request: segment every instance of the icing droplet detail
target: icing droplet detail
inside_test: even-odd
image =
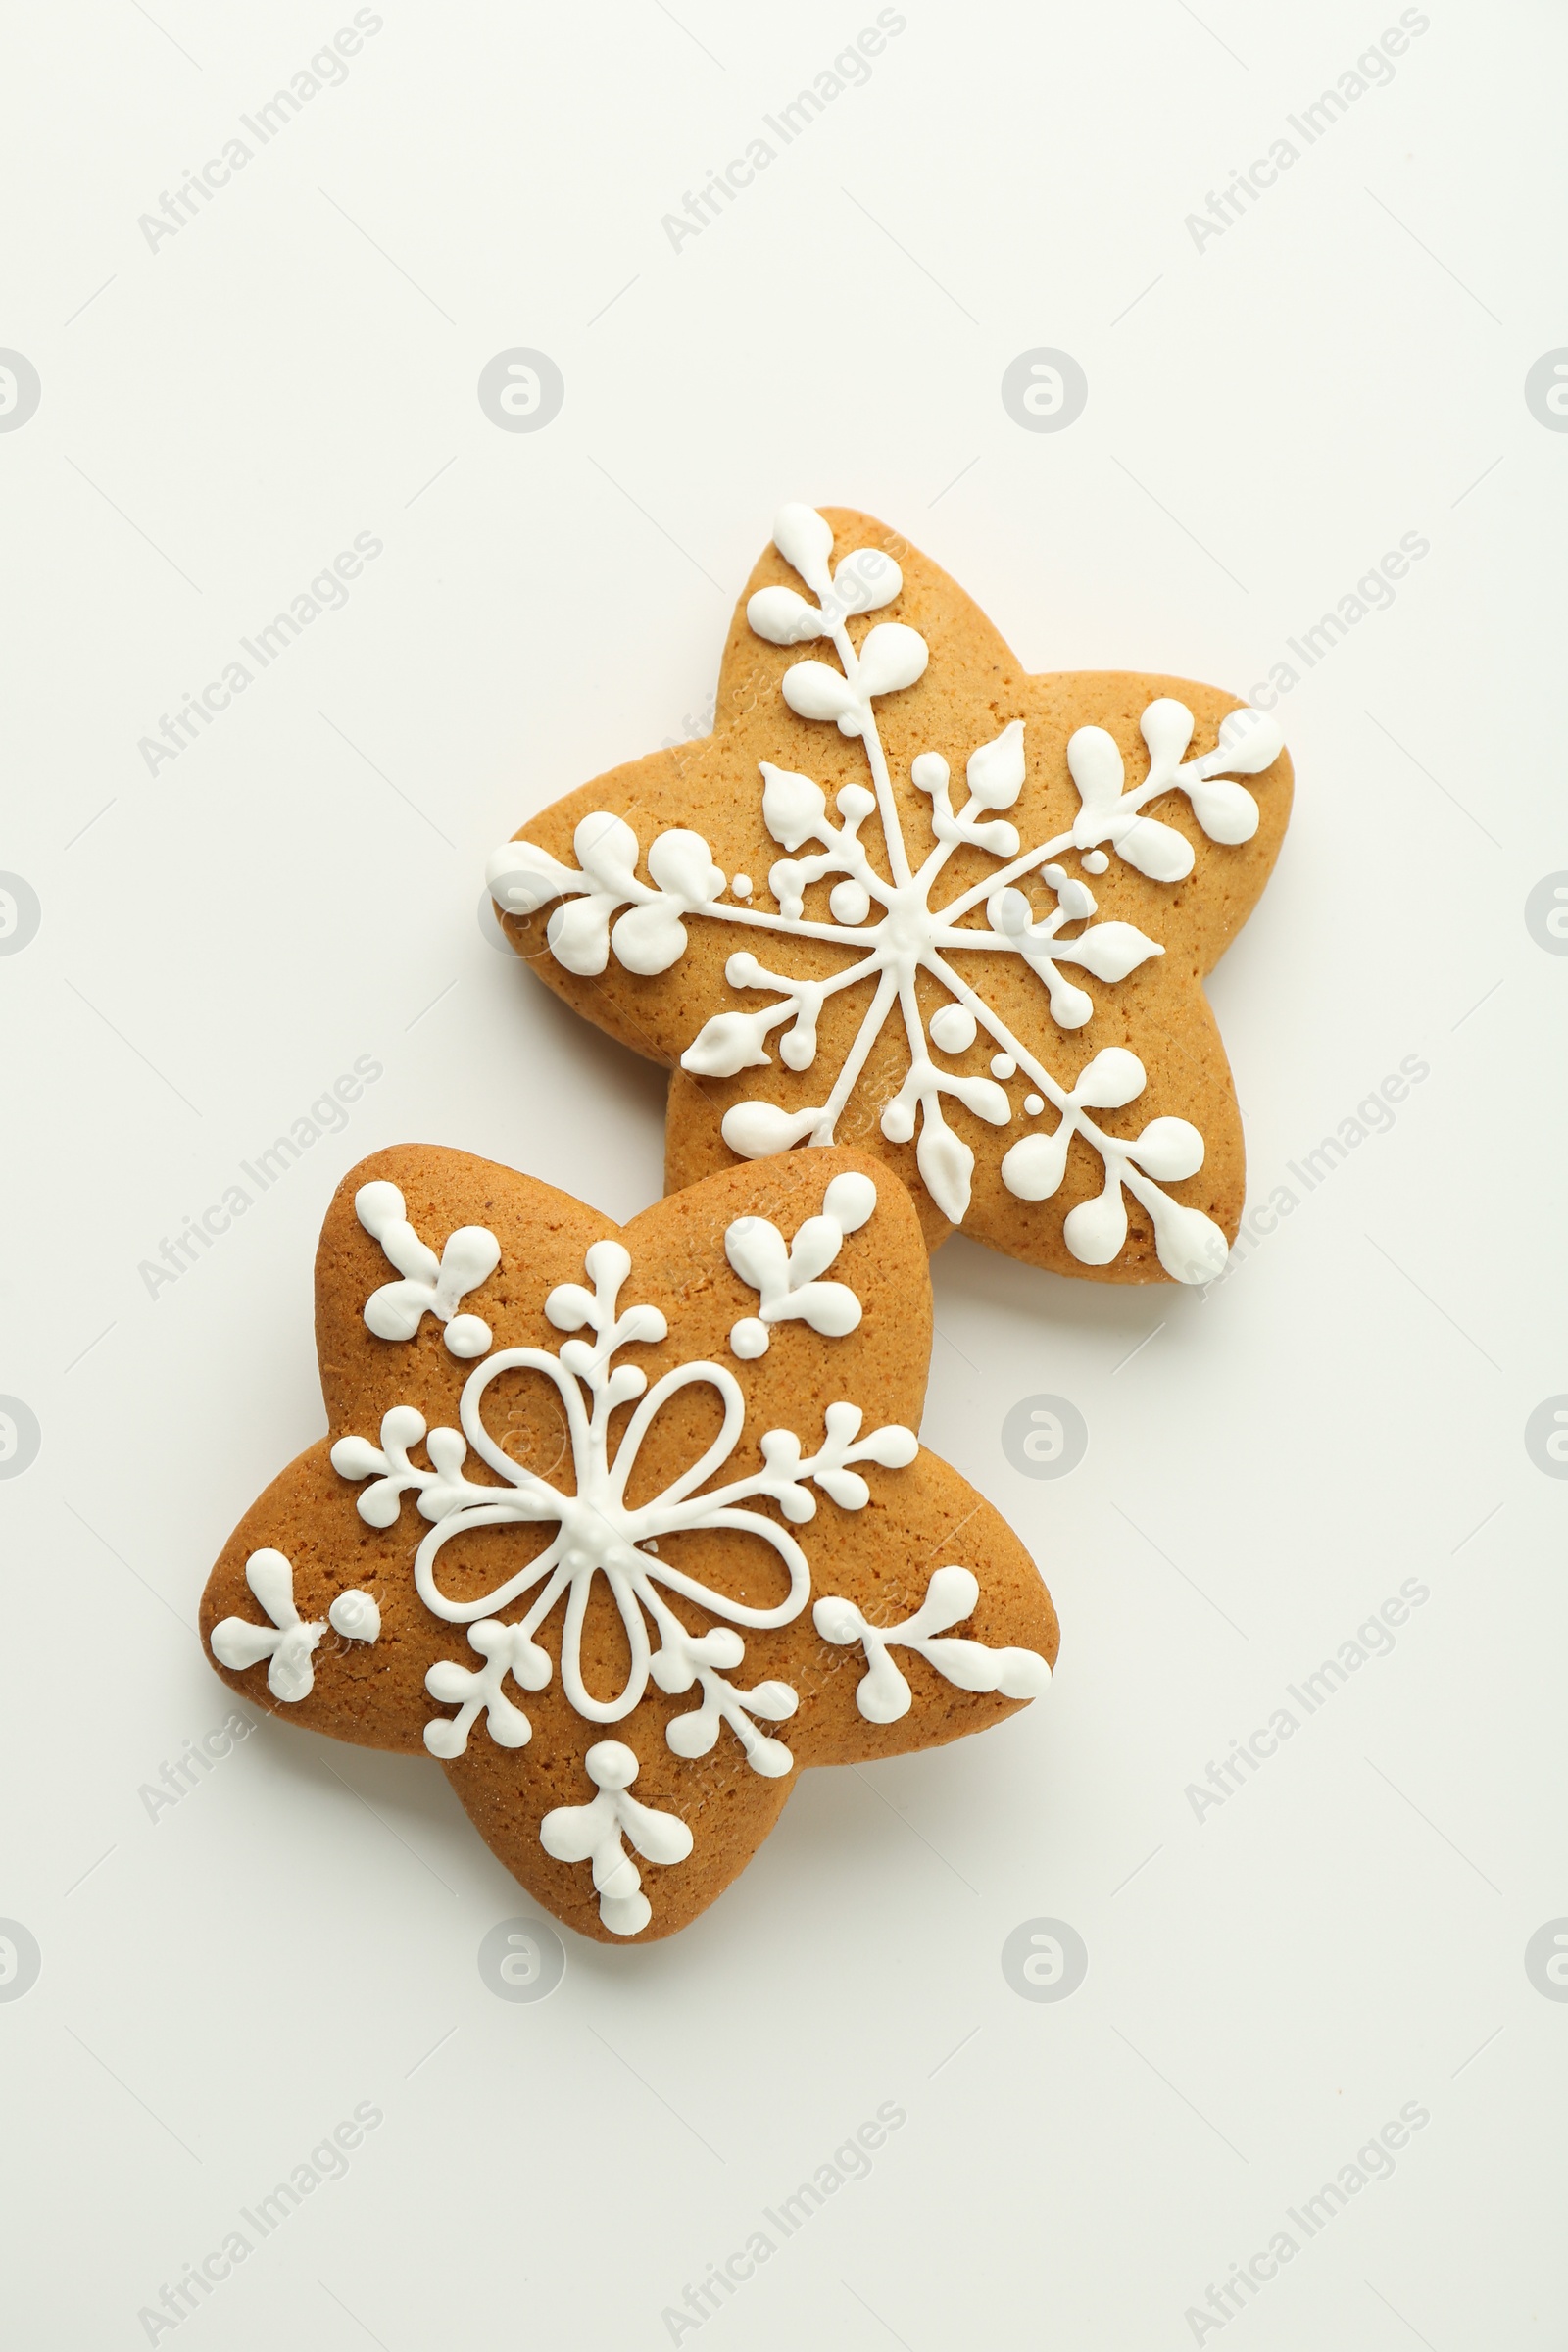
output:
[[[956,1054],[965,1052],[974,1042],[977,1032],[977,1025],[974,1015],[965,1005],[951,1004],[943,1006],[933,1014],[929,1026],[932,1042],[943,1052]]]
[[[769,1345],[769,1335],[766,1325],[756,1317],[746,1317],[736,1322],[729,1334],[729,1345],[733,1353],[742,1360],[755,1360],[766,1352]]]

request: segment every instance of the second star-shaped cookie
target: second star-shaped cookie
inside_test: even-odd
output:
[[[1207,1281],[1222,1266],[1245,1198],[1241,1126],[1227,1061],[1200,984],[1263,889],[1286,824],[1292,780],[1276,721],[1212,688],[1137,672],[1028,676],[982,613],[936,565],[869,516],[785,507],[728,634],[711,736],[622,766],[550,807],[490,859],[489,881],[514,946],[545,983],[620,1041],[671,1068],[665,1163],[671,1190],[723,1166],[808,1145],[856,1144],[887,1159],[911,1188],[930,1247],[958,1225],[997,1249],[1056,1271],[1119,1281]]]
[[[889,1756],[982,1729],[1048,1688],[1058,1641],[1054,1611],[1033,1562],[995,1510],[916,1441],[931,1342],[927,1256],[908,1194],[874,1160],[835,1149],[725,1171],[654,1207],[624,1228],[547,1185],[461,1152],[409,1146],[377,1154],[348,1176],[327,1213],[317,1261],[317,1335],[329,1434],[283,1472],[246,1515],[209,1578],[200,1626],[214,1665],[235,1690],[288,1719],[353,1742],[435,1756],[499,1859],[559,1918],[598,1940],[654,1939],[686,1925],[742,1870],[778,1816],[801,1767]]]

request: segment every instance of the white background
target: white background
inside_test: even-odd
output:
[[[191,2345],[414,2348],[482,2337],[616,2352],[672,2341],[664,2311],[885,2101],[907,2124],[701,2331],[705,2347],[944,2350],[961,2342],[1391,2352],[1563,2341],[1564,2007],[1526,1978],[1526,1939],[1568,1908],[1563,1850],[1563,1486],[1526,1453],[1526,1416],[1563,1389],[1560,1065],[1567,962],[1530,936],[1525,898],[1568,861],[1560,759],[1564,440],[1526,408],[1526,369],[1562,342],[1561,11],[1432,2],[1429,30],[1247,214],[1200,250],[1183,222],[1397,20],[1392,5],[908,6],[906,30],[717,220],[675,252],[660,221],[873,20],[869,6],[409,6],[183,229],[151,249],[138,222],[349,19],[348,8],[98,0],[12,16],[3,172],[11,250],[1,336],[40,372],[38,413],[0,444],[7,663],[0,863],[38,893],[38,936],[0,964],[7,1104],[0,1387],[38,1416],[39,1457],[0,1489],[0,1910],[38,1939],[42,1974],[0,2017],[0,2155],[11,2333],[30,2346],[144,2343],[142,2310],[361,2101],[385,2114],[356,2156],[180,2326]],[[986,1739],[864,1771],[808,1776],[755,1865],[696,1927],[650,1950],[583,1947],[542,2005],[504,2004],[475,1968],[483,1935],[527,1906],[430,1767],[267,1727],[154,1822],[138,1790],[228,1709],[188,1629],[209,1564],[255,1492],[318,1432],[309,1266],[332,1187],[372,1147],[417,1137],[507,1159],[627,1217],[661,1189],[662,1079],[575,1021],[482,935],[482,859],[531,810],[611,763],[701,727],[732,601],[783,497],[863,505],[954,571],[1033,667],[1152,666],[1248,689],[1407,531],[1431,553],[1282,703],[1300,796],[1275,882],[1211,985],[1246,1110],[1253,1202],[1408,1055],[1431,1076],[1208,1297],[1050,1279],[956,1241],[941,1252],[927,1437],[1013,1518],[1050,1579],[1065,1634],[1054,1694]],[[385,1065],[352,1117],[154,1299],[136,1269],[362,1054]],[[364,530],[385,553],[195,744],[150,776],[137,743]],[[1198,1820],[1187,1790],[1409,1577],[1431,1597],[1245,1788]],[[1241,2313],[1205,2332],[1187,2314],[1408,2101],[1431,2122]],[[1005,1411],[1040,1391],[1071,1397],[1090,1426],[1087,1459],[1055,1484],[1020,1477],[999,1442]],[[483,364],[518,344],[558,361],[566,403],[541,433],[498,431],[474,396]],[[998,394],[1008,362],[1042,344],[1080,360],[1090,403],[1066,432],[1021,431]],[[1005,1936],[1042,1915],[1072,1923],[1091,1961],[1070,2000],[1025,2002],[1001,1973]]]

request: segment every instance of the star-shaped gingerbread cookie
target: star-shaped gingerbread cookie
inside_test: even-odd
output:
[[[328,1435],[284,1470],[245,1516],[208,1580],[200,1631],[229,1687],[286,1718],[350,1741],[438,1758],[474,1824],[506,1867],[560,1919],[598,1940],[656,1939],[689,1923],[752,1859],[804,1767],[894,1755],[986,1727],[1048,1688],[1057,1645],[1056,1616],[1033,1562],[997,1512],[916,1440],[932,1335],[926,1250],[908,1194],[874,1157],[834,1149],[731,1167],[648,1210],[624,1228],[544,1183],[457,1152],[409,1146],[375,1154],[348,1176],[327,1211],[317,1261],[317,1334]]]
[[[1279,852],[1292,778],[1276,720],[1217,690],[1170,677],[1115,672],[1029,676],[977,608],[934,564],[865,514],[788,506],[737,610],[724,653],[711,736],[625,764],[554,804],[491,858],[488,879],[514,944],[541,979],[611,1035],[670,1069],[666,1156],[670,1190],[740,1160],[839,1142],[876,1152],[906,1181],[932,1248],[957,1226],[1004,1251],[1056,1271],[1118,1281],[1207,1281],[1221,1268],[1244,1203],[1243,1144],[1236,1093],[1201,981],[1251,909]]]

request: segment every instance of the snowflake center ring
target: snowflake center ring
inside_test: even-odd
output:
[[[533,1892],[600,1940],[666,1933],[702,1908],[775,1821],[799,1765],[902,1751],[974,1729],[1050,1687],[1055,1619],[1033,1564],[976,1494],[917,1443],[931,1309],[923,1241],[906,1192],[847,1152],[722,1177],[610,1237],[595,1211],[513,1172],[428,1146],[377,1155],[338,1190],[318,1256],[323,1386],[332,1432],[267,1492],[232,1538],[202,1605],[211,1658],[237,1690],[265,1669],[265,1703],[337,1737],[439,1759],[482,1836]],[[402,1280],[378,1282],[362,1231]],[[823,1642],[860,1653],[842,1680]],[[565,1432],[554,1452],[533,1443],[545,1423]],[[701,1851],[705,1874],[667,1875]]]
[[[773,1428],[760,1438],[761,1469],[708,1484],[733,1457],[746,1416],[745,1395],[730,1368],[702,1358],[675,1365],[651,1385],[641,1365],[612,1361],[622,1347],[667,1340],[668,1320],[655,1305],[618,1303],[633,1263],[622,1244],[605,1239],[588,1248],[583,1267],[594,1289],[564,1282],[545,1299],[546,1318],[564,1334],[591,1329],[595,1340],[566,1338],[557,1355],[529,1346],[501,1349],[467,1376],[459,1405],[462,1429],[428,1428],[417,1409],[399,1404],[382,1416],[379,1448],[357,1435],[338,1440],[330,1455],[339,1476],[358,1482],[376,1474],[357,1504],[368,1525],[390,1526],[410,1490],[431,1527],[415,1553],[415,1588],[432,1614],[466,1629],[482,1670],[442,1660],[425,1679],[429,1694],[462,1710],[425,1726],[425,1746],[444,1758],[461,1754],[480,1711],[500,1745],[525,1745],[533,1727],[503,1688],[508,1673],[523,1690],[544,1690],[556,1669],[535,1636],[564,1598],[559,1671],[567,1701],[584,1720],[610,1724],[634,1712],[652,1680],[670,1694],[700,1689],[697,1710],[665,1727],[675,1753],[708,1752],[722,1719],[733,1726],[753,1769],[774,1778],[793,1768],[789,1749],[757,1732],[750,1715],[780,1719],[795,1711],[796,1692],[779,1683],[741,1692],[723,1678],[746,1654],[738,1629],[772,1631],[800,1617],[811,1592],[810,1563],[786,1526],[744,1503],[766,1499],[797,1525],[816,1515],[811,1481],[845,1508],[862,1509],[870,1494],[855,1463],[906,1466],[919,1449],[912,1432],[895,1424],[861,1435],[861,1408],[842,1398],[825,1406],[823,1446],[807,1456],[795,1432]],[[803,1319],[824,1333],[852,1330],[861,1309],[845,1286],[816,1279],[876,1206],[875,1185],[850,1174],[829,1185],[821,1213],[803,1229],[792,1250],[766,1220],[742,1217],[725,1234],[729,1263],[760,1287],[760,1305],[771,1320]],[[482,1420],[484,1392],[499,1375],[526,1369],[555,1384],[570,1429],[576,1492],[566,1495],[506,1453]],[[710,1587],[639,1545],[697,1529],[755,1536],[773,1548],[789,1580],[784,1598],[766,1609]],[[718,1435],[652,1499],[632,1508],[623,1499],[643,1443],[664,1403],[693,1385],[712,1388],[723,1406]],[[456,1535],[554,1520],[558,1531],[537,1555],[477,1599],[457,1600],[436,1583],[436,1557]],[[593,1580],[603,1573],[624,1633],[630,1666],[619,1694],[594,1697],[582,1678],[582,1648]],[[694,1602],[727,1624],[694,1636],[664,1594]],[[730,1341],[742,1358],[766,1349],[766,1324],[737,1324]],[[462,1474],[470,1447],[503,1483],[478,1485]],[[356,1198],[367,1230],[383,1206],[371,1186]],[[610,1424],[618,1407],[636,1404],[612,1455]],[[520,1622],[503,1622],[496,1612],[532,1593]],[[432,1467],[415,1464],[409,1448],[423,1442]]]

